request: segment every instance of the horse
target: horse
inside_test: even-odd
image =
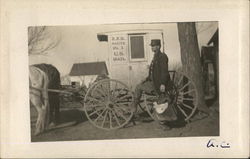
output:
[[[58,124],[60,116],[60,101],[58,92],[54,92],[49,90],[60,89],[61,85],[60,76],[60,74],[56,67],[52,65],[48,64],[35,64],[37,65],[33,65],[29,66],[29,74],[30,96],[30,104],[35,107],[38,114],[36,125],[35,135],[37,135],[44,132],[44,131],[48,129],[50,124],[54,125]]]

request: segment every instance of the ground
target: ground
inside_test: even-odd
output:
[[[85,115],[81,104],[77,103],[73,103],[62,106],[61,111],[61,123],[59,124],[60,128],[51,129],[43,134],[36,136],[33,135],[34,133],[36,117],[37,115],[35,109],[31,106],[31,134],[32,132],[31,140],[32,142],[53,141],[61,141],[84,140],[114,139],[125,139],[146,138],[150,138],[183,137],[206,136],[219,136],[219,105],[217,101],[213,101],[208,104],[211,111],[210,115],[206,117],[202,117],[198,114],[194,116],[190,122],[184,125],[176,123],[172,123],[173,129],[166,131],[159,127],[158,123],[152,120],[145,115],[141,113],[141,119],[136,121],[136,126],[132,122],[123,128],[115,130],[108,131],[97,128],[90,123],[87,119]],[[72,125],[64,126],[65,123],[70,123]]]

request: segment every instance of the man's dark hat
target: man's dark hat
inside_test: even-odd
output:
[[[153,46],[157,46],[155,45],[160,46],[161,46],[161,40],[159,39],[152,39],[151,42],[152,43],[149,45]]]

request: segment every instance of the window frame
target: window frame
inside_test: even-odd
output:
[[[128,44],[129,50],[128,48],[129,52],[129,61],[132,62],[140,62],[147,61],[147,53],[146,48],[147,50],[145,43],[146,45],[146,34],[144,33],[141,33],[137,34],[129,34],[128,37]],[[144,58],[132,58],[131,45],[131,37],[139,37],[137,36],[142,37],[143,37],[143,42],[144,46],[143,44],[144,52]]]

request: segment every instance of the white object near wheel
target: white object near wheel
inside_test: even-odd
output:
[[[190,78],[182,72],[170,71],[170,73],[172,85],[171,89],[167,89],[168,94],[171,99],[171,102],[178,117],[187,121],[193,116],[197,108],[197,102],[198,104],[197,95],[197,90],[195,85],[191,78]],[[155,94],[145,94],[143,95],[144,101],[144,108],[145,106],[148,113],[154,120],[158,120],[155,115],[154,102],[158,101],[157,100],[157,95]],[[163,109],[159,106],[157,111],[161,112]]]

